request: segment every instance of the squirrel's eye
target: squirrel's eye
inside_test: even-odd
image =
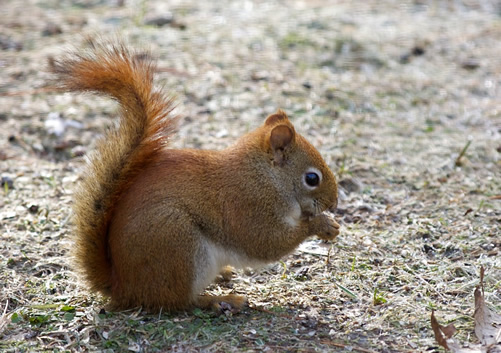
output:
[[[314,187],[318,185],[320,181],[320,178],[317,173],[311,172],[305,174],[305,181],[308,186]]]

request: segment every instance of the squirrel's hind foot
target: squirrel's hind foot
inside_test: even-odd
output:
[[[246,297],[238,295],[231,294],[224,296],[214,296],[206,295],[198,297],[196,305],[203,309],[208,309],[212,310],[218,314],[224,314],[227,312],[234,314],[240,312],[244,307],[247,303]]]

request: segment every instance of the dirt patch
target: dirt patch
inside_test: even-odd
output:
[[[241,1],[198,2],[194,1],[22,1],[4,1],[0,13],[0,170],[2,181],[0,204],[0,344],[1,351],[79,350],[140,351],[317,351],[328,350],[393,352],[438,350],[429,321],[432,308],[441,320],[453,321],[460,334],[473,336],[472,300],[481,264],[485,267],[485,301],[501,313],[501,199],[501,114],[499,106],[501,99],[501,7],[497,1],[411,2],[373,1],[358,2],[296,1],[287,2]],[[185,117],[173,145],[209,149],[226,147],[237,137],[261,124],[266,115],[281,107],[288,113],[299,131],[317,146],[343,185],[337,215],[343,229],[335,244],[323,244],[316,240],[279,263],[257,271],[240,271],[231,283],[214,284],[209,291],[247,294],[251,308],[231,318],[200,311],[178,315],[149,315],[140,311],[117,313],[105,312],[106,300],[87,292],[69,267],[72,192],[79,179],[84,157],[104,130],[114,122],[115,105],[110,100],[56,93],[46,85],[50,77],[45,70],[47,59],[83,42],[83,35],[119,35],[133,46],[150,49],[159,61],[158,83],[178,96],[179,112]]]

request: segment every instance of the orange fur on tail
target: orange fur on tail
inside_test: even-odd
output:
[[[57,75],[57,85],[68,91],[87,91],[109,96],[118,101],[120,105],[120,121],[118,127],[107,132],[98,144],[96,151],[89,158],[88,167],[75,197],[74,218],[77,233],[75,237],[76,246],[75,255],[77,266],[93,290],[109,295],[111,287],[111,267],[108,248],[108,229],[115,203],[128,187],[135,177],[154,157],[160,148],[166,145],[176,126],[176,117],[172,116],[173,102],[161,93],[153,89],[153,74],[156,67],[148,55],[130,52],[123,44],[113,45],[99,45],[90,42],[91,47],[88,51],[50,61],[50,70]]]

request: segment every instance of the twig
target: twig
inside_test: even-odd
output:
[[[461,159],[465,154],[467,150],[471,143],[471,140],[469,140],[463,148],[459,155],[458,156],[455,161],[455,166],[459,167],[460,166],[462,165]]]
[[[373,350],[355,346],[350,344],[345,344],[331,341],[325,340],[321,340],[320,343],[335,347],[347,349],[348,347],[352,350],[361,352],[366,353],[377,353],[377,352]]]
[[[9,302],[7,299],[6,303],[5,308],[1,316],[0,317],[0,335],[1,333],[8,322],[7,316],[6,315]]]

